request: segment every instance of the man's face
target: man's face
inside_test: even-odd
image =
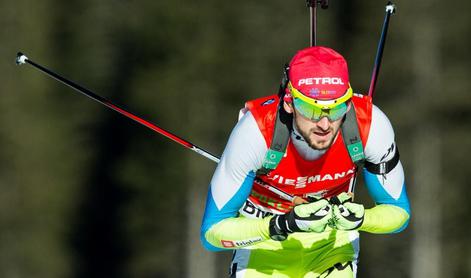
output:
[[[293,113],[294,121],[297,129],[301,135],[311,148],[318,150],[324,150],[329,148],[333,143],[338,133],[343,120],[343,118],[335,121],[331,121],[326,117],[321,118],[319,121],[313,121],[305,117],[294,109],[293,105],[285,103],[285,110],[289,113]]]

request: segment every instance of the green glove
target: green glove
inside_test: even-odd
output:
[[[362,224],[364,219],[365,211],[363,205],[356,203],[352,203],[352,196],[345,192],[343,192],[337,196],[330,199],[330,203],[332,204],[333,216],[329,224],[331,228],[339,230],[354,230],[359,228]]]
[[[276,215],[271,218],[269,227],[270,233],[270,237],[274,240],[278,240],[278,241],[286,239],[287,235],[294,232],[314,232],[319,233],[324,231],[331,217],[331,206],[326,199],[310,199],[310,203],[301,204],[294,207],[288,214]]]

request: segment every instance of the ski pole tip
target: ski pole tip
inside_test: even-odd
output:
[[[17,55],[16,60],[16,64],[19,65],[25,64],[28,59],[22,52],[18,52]]]
[[[396,5],[394,4],[390,1],[389,1],[386,6],[386,12],[390,14],[394,14],[396,11]]]

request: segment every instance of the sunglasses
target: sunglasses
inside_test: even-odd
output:
[[[347,112],[351,104],[350,100],[353,94],[351,86],[343,96],[334,100],[318,100],[312,99],[304,95],[291,85],[290,81],[288,84],[288,88],[292,96],[294,108],[303,116],[313,121],[320,121],[323,117],[327,117],[329,121],[336,121],[342,118]]]

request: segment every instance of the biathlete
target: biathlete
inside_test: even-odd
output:
[[[286,77],[278,94],[247,102],[243,114],[231,133],[220,162],[211,180],[201,230],[201,239],[204,246],[211,251],[234,250],[230,277],[356,277],[359,248],[359,231],[379,234],[398,233],[407,227],[410,217],[410,207],[406,192],[404,173],[391,124],[386,115],[373,104],[370,97],[354,94],[349,82],[347,63],[341,55],[330,48],[316,46],[301,50],[294,56],[286,69]],[[369,194],[376,205],[368,209],[352,200],[356,174],[361,171]],[[293,198],[287,198],[268,189],[266,184],[281,190]]]

